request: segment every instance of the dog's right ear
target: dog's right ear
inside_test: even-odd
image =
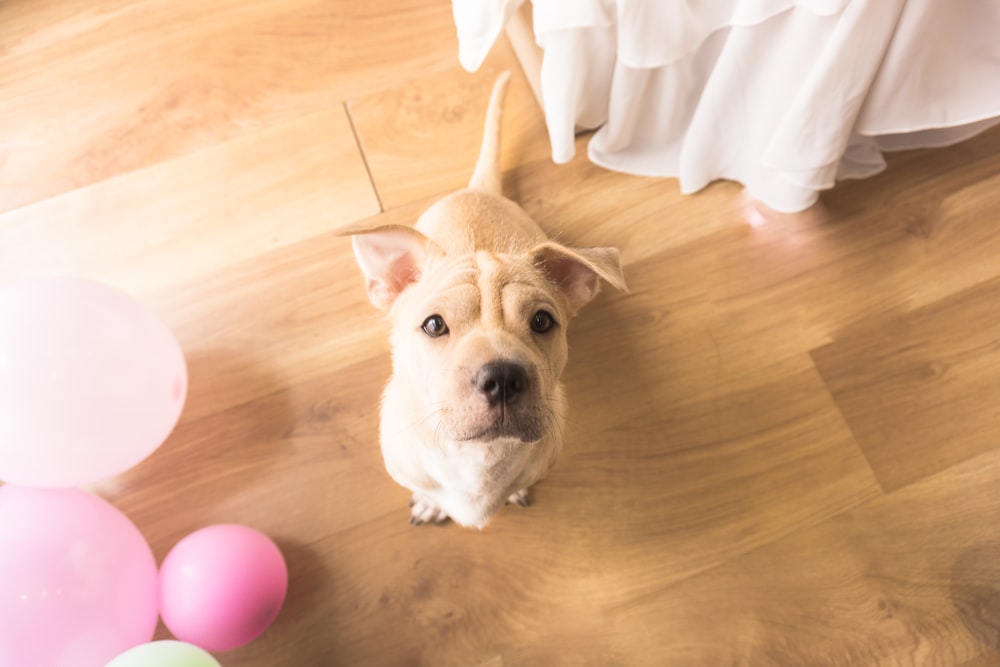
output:
[[[428,261],[432,258],[444,254],[440,247],[417,230],[401,225],[388,225],[369,229],[346,231],[342,234],[352,236],[354,254],[366,281],[370,301],[380,310],[388,310],[400,294],[410,285],[419,280]]]

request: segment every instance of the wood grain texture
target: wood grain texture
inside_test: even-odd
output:
[[[49,272],[101,279],[132,293],[159,313],[181,341],[189,365],[190,395],[176,431],[145,463],[92,488],[127,513],[148,538],[159,561],[182,536],[209,523],[242,522],[272,535],[287,557],[291,578],[288,600],[276,622],[259,640],[217,657],[225,667],[444,666],[960,666],[1000,665],[1000,439],[997,434],[1000,267],[1000,127],[955,147],[893,155],[883,175],[838,186],[807,214],[782,215],[754,208],[734,183],[719,183],[694,196],[681,196],[675,181],[637,178],[600,170],[585,160],[585,136],[569,165],[551,164],[541,116],[521,73],[515,76],[505,120],[505,187],[553,236],[571,245],[621,247],[630,293],[603,292],[569,327],[567,448],[548,478],[533,490],[533,507],[503,509],[485,531],[408,526],[407,493],[387,477],[377,443],[378,400],[390,370],[388,324],[370,304],[342,227],[412,223],[437,195],[465,182],[475,156],[487,93],[496,71],[515,64],[509,46],[502,42],[479,74],[460,71],[448,4],[407,0],[361,3],[112,0],[88,4],[44,0],[0,4],[0,209],[0,282]]]
[[[344,109],[335,107],[255,134],[115,178],[0,216],[0,277],[55,274],[72,275],[111,282],[137,295],[174,283],[208,277],[224,267],[376,213],[380,210]]]
[[[961,667],[995,667],[996,665],[1000,665],[1000,651],[992,649],[987,649],[979,656],[961,664]]]
[[[889,322],[866,323],[854,331],[846,332],[833,343],[813,352],[816,363],[885,490],[894,490],[996,447],[1000,440],[1000,408],[995,399],[1000,389],[1000,279],[993,279]]]
[[[1000,479],[1000,453],[993,451],[898,492],[872,502],[681,583],[622,602],[608,615],[615,620],[605,633],[608,638],[627,633],[630,639],[620,664],[737,665],[959,665],[996,646],[1000,597],[1000,544],[995,527],[1000,517],[1000,500],[994,490]]]
[[[513,75],[502,119],[503,149],[500,162],[503,168],[547,158],[549,146],[542,113],[531,93],[530,88],[513,52],[506,42],[500,42],[476,74],[466,75],[457,65],[436,75],[416,78],[407,85],[351,101],[349,109],[383,206],[387,209],[430,196],[439,196],[467,185],[479,151],[489,93],[498,75],[505,70],[511,70]]]
[[[153,0],[109,0],[97,3],[74,0],[67,2],[7,2],[0,4],[0,100],[0,211],[7,210],[337,105],[346,100],[407,82],[413,73],[450,67],[458,50],[449,5],[418,0],[392,0],[374,5],[343,0],[292,0],[280,3],[239,0],[176,3]]]

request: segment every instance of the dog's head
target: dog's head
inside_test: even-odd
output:
[[[438,437],[451,441],[493,441],[501,439],[534,442],[545,436],[554,424],[559,392],[559,380],[567,360],[566,330],[570,319],[598,293],[601,278],[624,290],[618,251],[612,248],[573,249],[553,242],[541,242],[523,250],[450,253],[416,229],[402,226],[386,226],[353,234],[354,252],[366,280],[371,302],[388,313],[392,322],[394,382],[404,382],[415,401],[420,403],[418,414]]]

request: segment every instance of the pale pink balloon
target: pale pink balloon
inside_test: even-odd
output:
[[[101,667],[124,650],[153,638],[157,620],[158,597],[156,560],[142,535],[125,515],[102,499],[77,489],[39,489],[9,485],[0,487],[0,666]]]
[[[0,480],[33,486],[56,487],[84,485],[121,473],[145,459],[166,439],[179,418],[187,392],[187,373],[183,354],[173,334],[153,313],[120,291],[95,282],[64,278],[22,281],[0,287]]]
[[[288,583],[287,567],[279,548],[263,534],[246,526],[225,524],[211,526],[195,531],[177,543],[168,554],[160,568],[160,613],[166,626],[176,638],[213,652],[230,650],[245,645],[260,635],[275,619],[285,599]]]

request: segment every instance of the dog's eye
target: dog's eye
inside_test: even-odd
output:
[[[421,328],[425,334],[432,338],[437,338],[450,332],[443,318],[439,315],[432,315],[424,321]]]
[[[530,326],[533,332],[541,334],[547,333],[556,323],[552,315],[548,312],[544,310],[540,310],[533,315]]]

